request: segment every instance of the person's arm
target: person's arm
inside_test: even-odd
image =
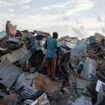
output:
[[[56,49],[56,53],[59,54],[60,49],[59,49],[57,40],[56,39],[56,44],[55,45]]]
[[[47,40],[46,40],[44,45],[43,46],[46,50],[47,48]]]

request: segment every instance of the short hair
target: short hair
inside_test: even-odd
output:
[[[6,24],[11,23],[11,21],[9,20],[7,20]]]
[[[7,20],[7,22],[12,22],[9,20]]]
[[[57,32],[53,32],[53,38],[58,38],[58,33]]]
[[[30,31],[27,30],[23,30],[25,31],[21,31],[27,33]]]

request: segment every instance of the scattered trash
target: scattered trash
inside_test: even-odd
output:
[[[52,96],[56,94],[56,97],[59,93],[58,92],[60,91],[57,91],[61,89],[60,88],[58,84],[50,79],[48,76],[38,73],[38,75],[37,73],[33,81],[33,87],[37,88],[39,90],[43,90],[50,96]]]
[[[105,100],[104,102],[105,96],[105,83],[99,80],[98,80],[96,89],[98,92],[97,100],[95,104],[96,105],[104,105]]]
[[[38,105],[36,104],[43,105],[50,105],[48,98],[47,100],[47,95],[45,93],[39,97],[36,101],[31,104],[32,105]]]
[[[83,53],[85,53],[87,46],[87,39],[84,39],[80,41],[71,51],[71,56],[79,56]]]
[[[75,103],[71,104],[74,105],[93,105],[92,102],[91,98],[86,96],[82,96],[78,98]]]
[[[87,38],[79,40],[77,37],[72,37],[68,36],[62,37],[58,39],[57,64],[57,70],[55,80],[50,79],[48,75],[46,61],[46,55],[45,57],[46,49],[45,51],[44,46],[46,39],[47,38],[52,36],[49,33],[40,31],[29,32],[28,30],[21,31],[17,30],[17,33],[15,37],[9,37],[3,32],[0,33],[0,89],[0,105],[104,105],[105,95],[105,82],[104,84],[105,78],[105,38],[102,34],[98,33],[95,33],[94,36],[91,36]]]
[[[88,58],[86,58],[84,65],[82,74],[81,74],[84,79],[90,80],[94,80],[94,79],[96,76],[96,72],[97,64],[95,60]]]

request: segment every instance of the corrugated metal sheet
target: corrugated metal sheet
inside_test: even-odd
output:
[[[33,77],[34,79],[34,74],[33,73],[23,72],[18,78],[18,79],[15,85],[16,90],[18,90],[22,87],[24,87],[24,85],[28,85],[31,86],[32,85]]]
[[[28,85],[32,85],[33,78],[35,77],[35,74],[33,73],[24,72],[25,77],[25,81],[27,84]]]
[[[18,78],[15,84],[15,89],[18,90],[24,86],[25,82],[24,83],[25,79],[23,72]]]
[[[27,51],[27,50],[25,46],[23,46],[23,47],[14,51],[11,52],[13,53],[9,53],[1,57],[1,59],[2,61],[6,59],[7,57],[8,59],[11,63],[13,63],[19,60],[21,56],[22,57]]]
[[[5,59],[4,61],[0,63],[0,77],[1,81],[0,79],[0,84],[4,85],[6,87],[10,88],[14,83],[17,79],[19,75],[20,75],[22,70],[20,69],[22,68],[19,68],[14,65],[10,63],[8,59]]]
[[[22,66],[20,67],[24,67],[25,62],[30,58],[32,54],[28,51],[29,52],[27,52],[23,55],[19,61],[19,64]]]
[[[36,89],[30,86],[26,86],[28,85],[24,86],[22,93],[21,91],[21,96],[25,99],[29,99],[34,98],[38,95],[36,94],[40,95],[38,94],[41,93],[36,90],[34,90]]]

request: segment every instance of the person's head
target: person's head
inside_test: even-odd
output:
[[[56,39],[58,38],[58,33],[57,32],[53,32],[53,38],[57,38]]]
[[[9,20],[7,20],[7,24],[10,24],[12,22]]]
[[[33,33],[34,35],[36,32],[36,30],[34,30]]]

